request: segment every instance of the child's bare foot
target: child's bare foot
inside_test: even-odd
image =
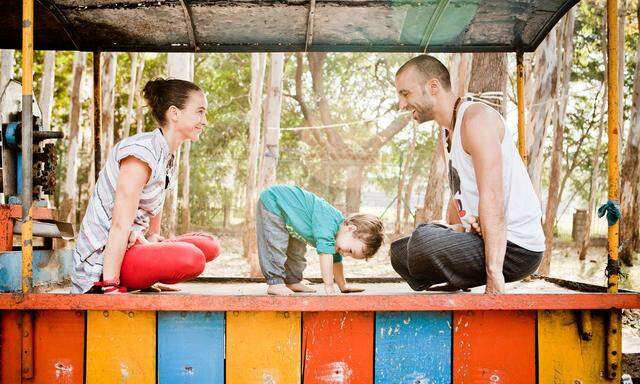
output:
[[[299,283],[287,284],[286,283],[286,287],[287,287],[294,292],[311,293],[316,292],[316,290],[300,282]]]
[[[282,296],[289,296],[294,294],[295,293],[284,284],[277,284],[275,285],[269,285],[268,290],[267,288],[267,293],[271,295]]]

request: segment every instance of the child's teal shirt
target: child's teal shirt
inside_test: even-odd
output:
[[[260,201],[268,211],[279,216],[283,219],[288,230],[291,235],[298,238],[315,247],[319,254],[334,254],[334,262],[340,262],[343,258],[335,251],[335,238],[340,226],[344,221],[344,217],[336,208],[320,197],[297,186],[277,185],[265,189],[260,196]]]

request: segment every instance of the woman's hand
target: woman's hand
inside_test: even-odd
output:
[[[159,234],[158,233],[154,233],[146,236],[146,240],[150,243],[160,242],[165,240],[165,238]]]
[[[131,248],[134,245],[138,243],[143,244],[149,244],[150,242],[145,238],[144,234],[140,231],[131,231],[129,235],[127,247],[127,249]]]

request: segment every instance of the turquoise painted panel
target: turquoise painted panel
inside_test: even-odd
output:
[[[224,383],[225,351],[225,312],[158,312],[157,338],[158,354],[158,384],[175,384]]]
[[[375,355],[375,384],[395,383],[400,384],[438,384],[451,383],[452,317],[451,312],[377,312],[376,316]]]
[[[70,278],[72,267],[72,249],[64,249],[55,251],[47,250],[33,250],[33,277],[35,286],[51,283],[59,283]],[[0,252],[0,292],[11,292],[20,291],[21,287],[21,275],[22,263],[20,251]]]

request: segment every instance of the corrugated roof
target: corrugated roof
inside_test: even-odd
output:
[[[127,51],[192,51],[215,52],[262,51],[346,51],[417,52],[533,51],[555,24],[578,0],[538,0],[520,1],[498,0],[393,0],[389,1],[371,0],[332,1],[326,0],[266,0],[260,1],[182,0],[36,0],[35,21],[35,49]],[[21,0],[0,0],[0,7],[3,11],[0,26],[0,48],[20,48]]]

